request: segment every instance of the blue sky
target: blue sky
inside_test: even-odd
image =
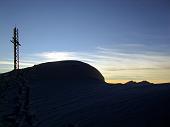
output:
[[[12,36],[12,28],[16,25],[19,29],[21,48],[21,67],[31,66],[43,62],[70,59],[80,60],[88,63],[99,69],[105,77],[106,80],[110,82],[124,82],[130,80],[134,80],[138,81],[143,80],[147,80],[155,82],[170,82],[170,49],[170,0],[35,0],[17,0],[13,1],[9,0],[2,0],[0,6],[0,72],[5,72],[13,69],[13,48],[10,40]]]

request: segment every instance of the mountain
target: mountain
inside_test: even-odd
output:
[[[138,84],[148,85],[152,85],[154,84],[147,81],[140,81],[142,82],[138,82]]]
[[[112,85],[105,83],[102,74],[95,68],[85,63],[78,61],[62,61],[56,62],[45,63],[28,68],[19,70],[18,72],[13,71],[0,76],[0,83],[7,86],[0,91],[1,100],[0,101],[0,127],[14,126],[27,127],[33,126],[44,127],[114,127],[155,127],[170,126],[170,85],[142,85],[142,83],[147,84],[149,82],[140,82],[141,85]]]
[[[28,68],[30,69],[29,71],[32,80],[49,80],[66,81],[73,81],[82,80],[86,81],[89,80],[93,80],[97,81],[104,82],[104,78],[100,72],[95,68],[88,64],[83,62],[70,60],[65,61],[51,62],[50,62],[37,65],[33,66],[32,68]]]
[[[151,83],[147,81],[136,82],[134,81],[130,81],[124,84],[127,85],[154,85],[154,83]],[[156,85],[156,84],[155,83],[155,85]]]
[[[137,82],[133,81],[128,81],[130,82],[125,83],[125,85],[137,85]]]

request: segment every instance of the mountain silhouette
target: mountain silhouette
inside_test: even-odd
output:
[[[39,64],[40,65],[36,65],[28,69],[23,69],[23,72],[27,72],[29,69],[30,77],[33,80],[53,80],[66,82],[67,81],[95,81],[104,82],[104,78],[100,72],[97,69],[90,65],[86,63],[80,61],[68,60],[67,60],[65,61],[51,62]]]
[[[133,81],[129,81],[124,84],[126,85],[154,85],[154,83],[151,83],[147,81],[143,81],[137,82]]]
[[[2,74],[0,76],[0,97],[1,95],[0,104],[0,126],[5,127],[7,123],[15,127],[19,126],[22,127],[34,126],[43,127],[92,127],[126,127],[151,127],[170,126],[170,89],[170,85],[166,84],[165,85],[161,84],[153,85],[147,81],[137,82],[130,81],[124,85],[123,84],[115,85],[106,83],[103,76],[97,69],[86,63],[78,61],[68,61],[50,62],[37,65],[27,68]]]

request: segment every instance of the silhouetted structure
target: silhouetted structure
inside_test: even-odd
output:
[[[20,69],[19,68],[19,46],[21,46],[19,43],[18,29],[15,27],[13,30],[13,37],[11,41],[14,45],[14,70]]]

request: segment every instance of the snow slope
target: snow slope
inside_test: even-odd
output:
[[[26,81],[22,79],[22,76],[27,79],[27,83],[25,84],[29,86],[29,111],[33,114],[35,123],[37,123],[33,125],[38,125],[38,127],[67,127],[71,126],[80,127],[166,127],[170,127],[170,85],[156,85],[143,82],[136,84],[129,82],[128,85],[112,85],[105,83],[102,75],[94,68],[86,64],[80,62],[69,61],[70,65],[61,65],[61,62],[56,68],[55,63],[41,64],[40,66],[36,66],[22,70],[21,71],[22,74],[21,79],[15,78],[13,72],[5,74],[9,82],[9,86],[4,93],[6,99],[6,103],[0,103],[0,118],[5,114],[9,114],[14,111],[17,102],[15,100],[19,96],[17,91],[22,90],[19,87],[18,82],[22,85],[19,80]],[[58,68],[64,77],[60,76],[60,78],[57,77],[58,73]],[[24,127],[29,127],[25,120],[23,126]],[[24,97],[24,92],[20,92]],[[17,82],[13,82],[14,78]],[[68,73],[65,78],[65,74]],[[10,77],[11,74],[13,78]],[[69,72],[66,71],[69,69]],[[22,114],[19,116],[23,116]]]
[[[66,126],[71,123],[79,127],[85,127],[89,126],[96,127],[105,127],[103,126],[111,127],[115,126],[128,127],[143,127],[152,126],[156,127],[165,126],[165,124],[170,125],[169,121],[170,119],[170,101],[170,86],[159,86],[161,85],[153,86],[147,86],[143,85],[139,86],[127,85],[119,86],[109,86],[105,84],[97,83],[68,83],[64,83],[64,84],[52,81],[48,81],[44,82],[39,81],[32,84],[31,102],[32,102],[31,106],[38,118],[40,123],[40,127],[60,127]]]

